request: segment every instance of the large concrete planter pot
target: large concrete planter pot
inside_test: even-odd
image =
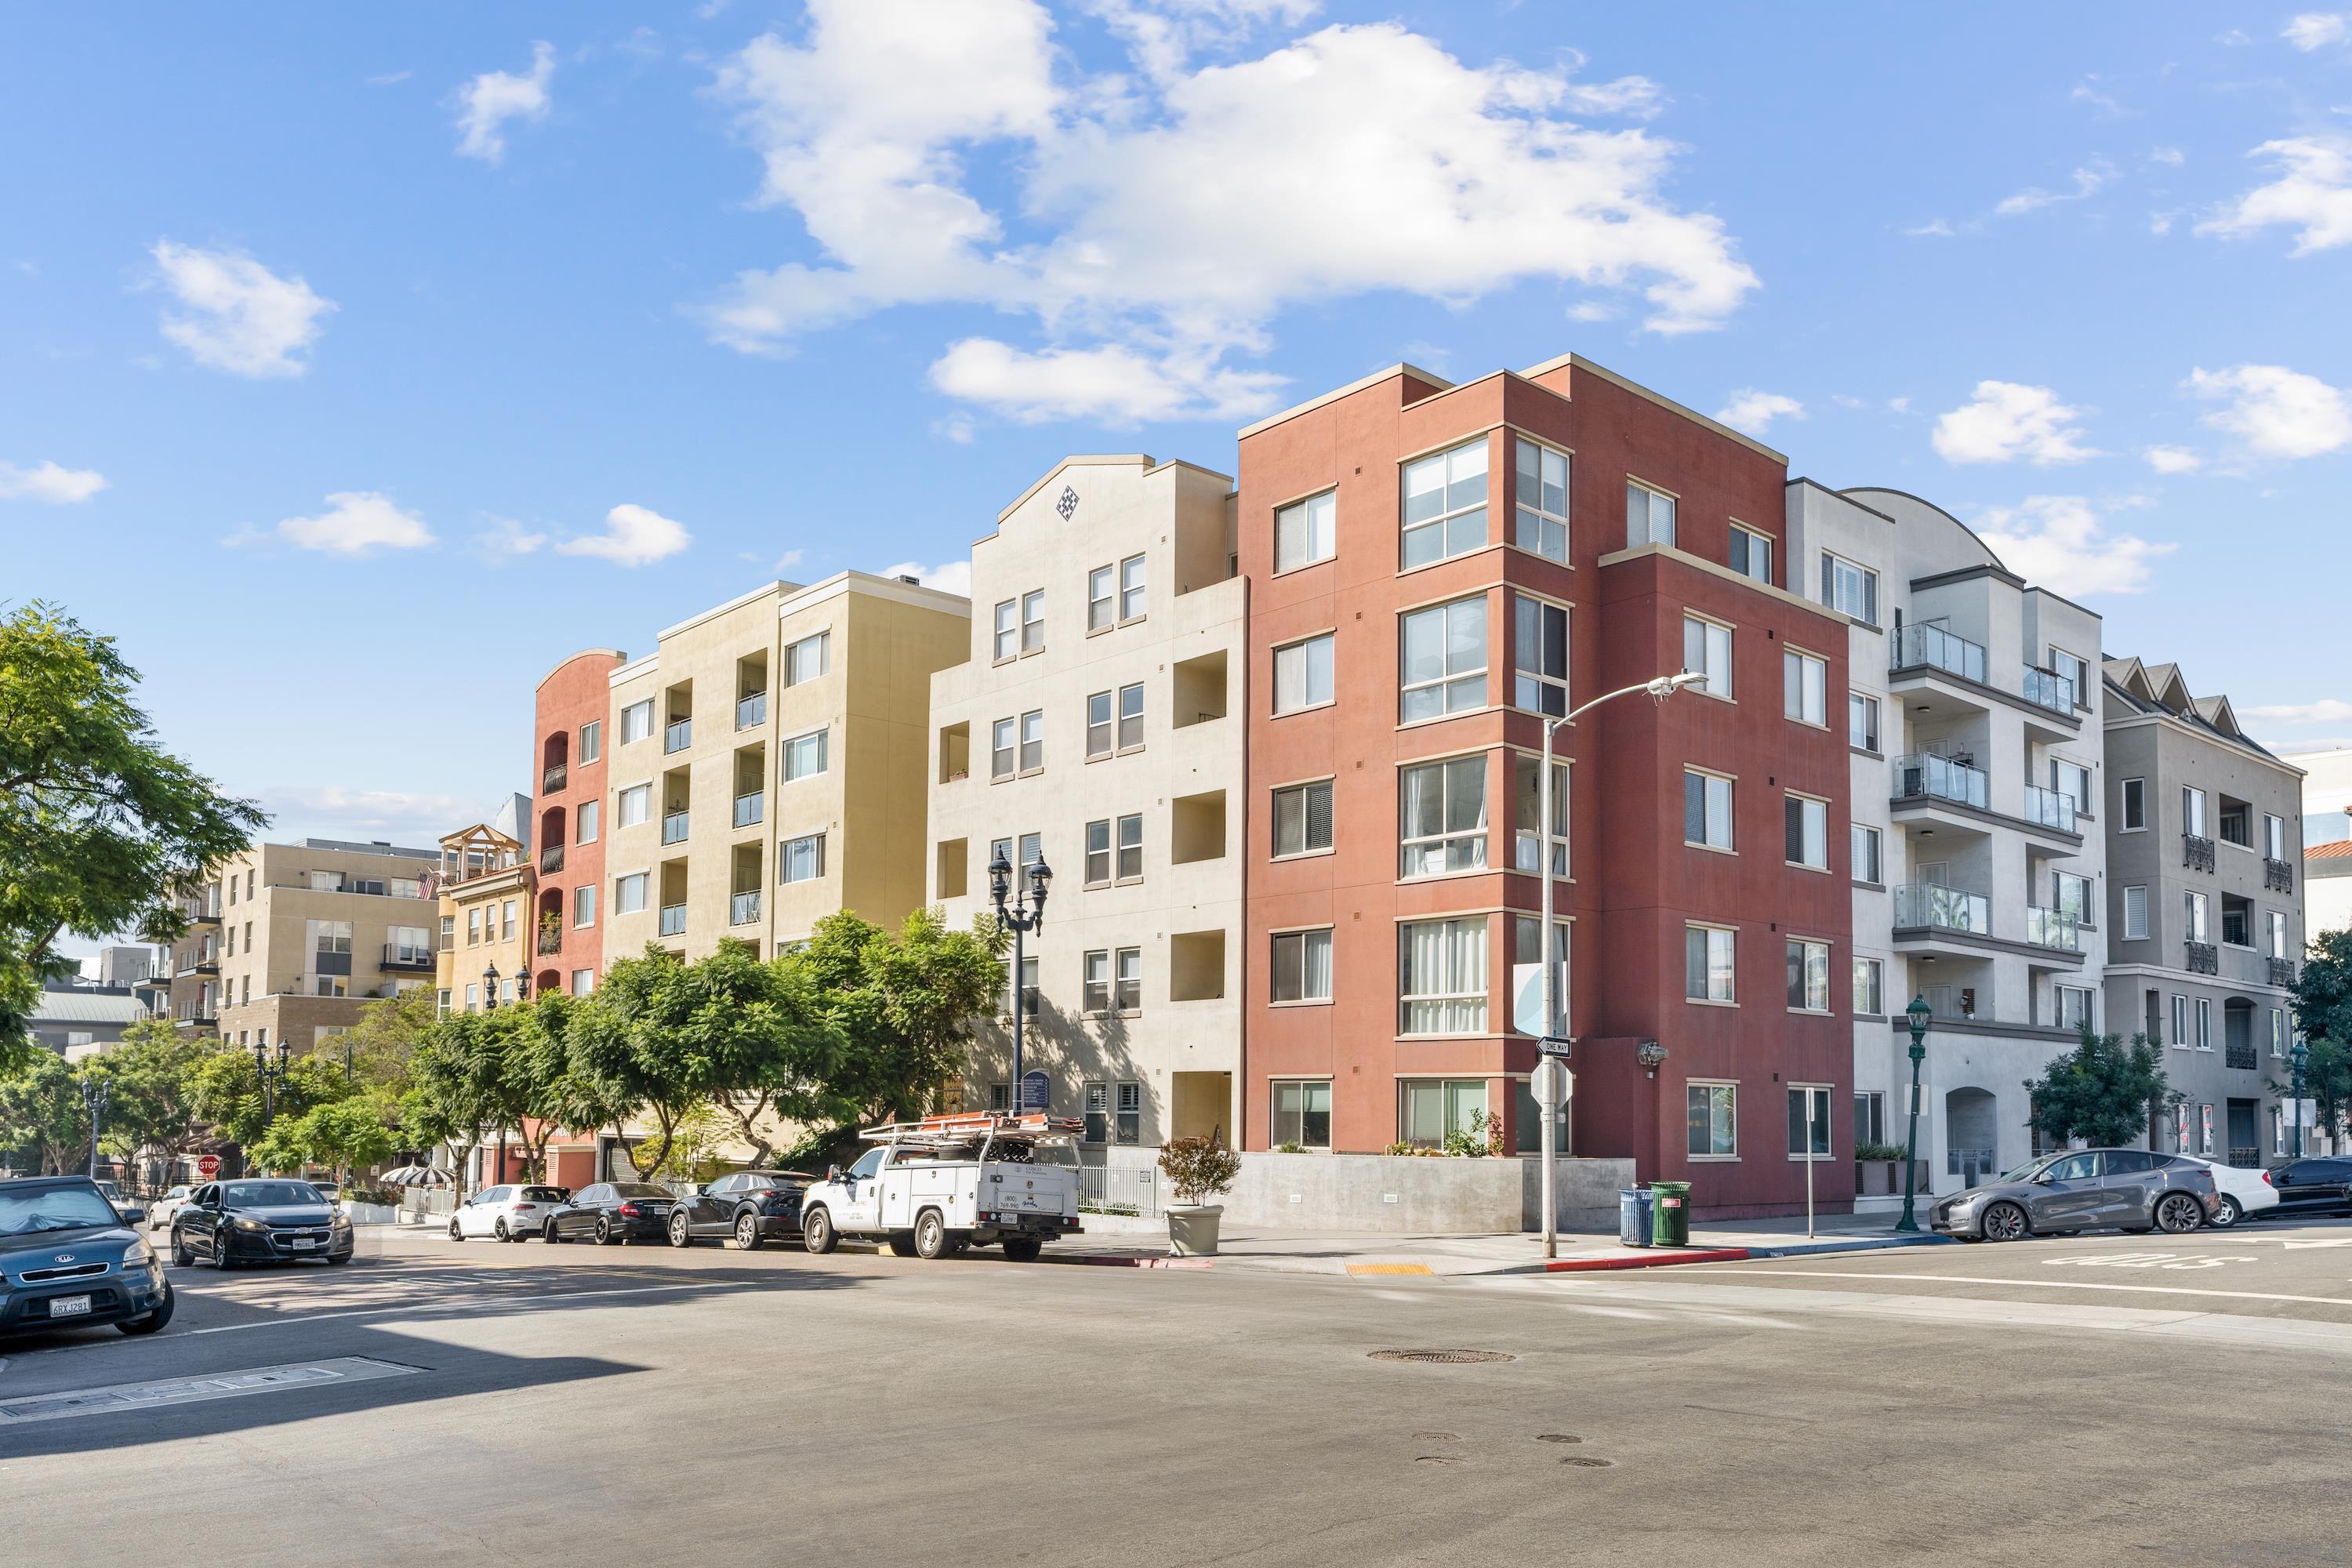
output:
[[[1899,1191],[1899,1176],[1900,1162],[1868,1161],[1857,1163],[1861,1196],[1892,1196]]]
[[[1183,1205],[1169,1207],[1166,1211],[1172,1257],[1203,1257],[1215,1255],[1218,1250],[1222,1205]]]

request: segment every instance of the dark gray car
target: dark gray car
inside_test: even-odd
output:
[[[2110,1228],[2142,1234],[2154,1229],[2179,1235],[2198,1229],[2217,1209],[2220,1198],[2210,1173],[2200,1165],[2143,1150],[2094,1149],[2043,1155],[1998,1178],[1937,1203],[1931,1210],[1930,1227],[1936,1232],[1991,1241],[2015,1240],[2027,1236]]]

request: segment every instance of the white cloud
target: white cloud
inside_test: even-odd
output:
[[[804,43],[765,35],[726,61],[717,85],[763,157],[762,202],[796,211],[823,259],[740,274],[706,317],[714,339],[746,352],[784,352],[797,335],[902,304],[971,302],[1034,320],[1045,342],[959,344],[933,369],[935,382],[972,384],[1026,418],[1069,407],[1069,386],[1109,382],[1114,418],[1167,417],[1264,407],[1279,381],[1223,362],[1270,348],[1269,325],[1284,310],[1312,301],[1399,290],[1458,305],[1532,279],[1641,293],[1649,329],[1669,334],[1718,326],[1759,284],[1717,217],[1675,207],[1665,195],[1679,148],[1640,129],[1594,130],[1569,118],[1605,100],[1631,110],[1642,94],[1625,82],[1582,88],[1569,70],[1466,65],[1399,24],[1328,27],[1271,52],[1221,64],[1165,63],[1156,78],[1074,78],[1036,0],[908,0],[897,6],[815,0]],[[1220,25],[1295,18],[1297,5],[1164,4],[1118,11]],[[976,156],[1008,173],[1015,189],[997,206],[973,191],[966,163]],[[996,373],[1016,366],[1051,374],[1043,395],[1005,395]],[[1364,111],[1381,103],[1413,105],[1404,116]]]
[[[1605,321],[1616,319],[1620,312],[1615,306],[1596,300],[1580,302],[1569,308],[1566,313],[1570,320],[1588,323]]]
[[[1760,438],[1773,421],[1781,416],[1801,421],[1808,416],[1802,403],[1787,395],[1743,387],[1733,392],[1727,405],[1714,415],[1716,421]]]
[[[1972,402],[1940,416],[1930,438],[1937,453],[1954,464],[2006,462],[2022,458],[2039,466],[2078,461],[2099,454],[2082,444],[2082,432],[2073,425],[2080,411],[2059,402],[2053,389],[1985,379],[1977,384]]]
[[[2071,101],[2089,104],[2106,118],[2121,118],[2129,113],[2112,95],[2094,86],[2099,79],[2095,75],[2074,86],[2070,95]]]
[[[1905,228],[1902,232],[1909,237],[1953,237],[1957,232],[1947,219],[1937,218],[1919,225]]]
[[[2256,147],[2247,156],[2269,159],[2281,171],[2276,180],[2251,190],[2197,226],[2195,233],[2240,239],[2274,224],[2299,229],[2292,254],[2299,256],[2352,243],[2352,138],[2315,135],[2275,140]]]
[[[1125,42],[1133,61],[1150,79],[1165,81],[1181,72],[1192,54],[1205,50],[1226,50],[1237,46],[1256,27],[1271,23],[1297,26],[1319,10],[1318,0],[1081,0],[1085,9],[1100,17]]]
[[[2072,192],[2053,192],[2039,187],[2030,187],[2000,201],[1994,209],[1995,216],[2016,216],[2060,204],[2084,200],[2095,195],[2116,178],[2116,169],[2102,159],[2073,171],[2074,188]]]
[[[1206,355],[1180,352],[1157,357],[1117,344],[1082,349],[1049,349],[1034,353],[986,338],[956,342],[930,368],[930,381],[947,395],[984,405],[1024,423],[1087,418],[1115,427],[1183,417],[1237,418],[1268,406],[1284,379],[1271,373],[1220,368]]]
[[[2151,149],[2148,156],[2152,162],[2168,166],[2179,166],[2185,163],[2185,153],[2179,148],[2160,145]]]
[[[1907,396],[1896,396],[1889,399],[1887,405],[1891,411],[1898,413],[1909,413],[1911,399]]]
[[[71,470],[46,458],[31,468],[0,460],[0,500],[24,500],[56,504],[83,502],[108,485],[104,476],[94,470]]]
[[[439,836],[484,818],[486,804],[478,798],[441,794],[354,789],[338,786],[278,786],[265,787],[258,792],[263,807],[270,813],[276,833],[289,838],[314,836],[362,842],[386,841],[405,847],[431,847]]]
[[[457,153],[495,165],[501,162],[505,153],[504,125],[512,119],[536,123],[545,118],[551,105],[549,88],[555,64],[552,47],[541,40],[532,45],[533,64],[527,76],[497,70],[478,75],[457,91],[459,111],[456,122],[461,133]]]
[[[557,553],[603,558],[627,568],[650,564],[688,549],[692,536],[682,524],[641,506],[625,502],[608,510],[604,533],[568,539],[555,545]]]
[[[2194,472],[2202,466],[2202,458],[2191,449],[2177,446],[2158,444],[2144,448],[2142,455],[2151,468],[2160,474],[2171,475]]]
[[[971,592],[971,563],[968,559],[930,566],[911,561],[896,563],[883,568],[879,575],[894,578],[904,575],[915,576],[926,586],[949,594],[968,597]]]
[[[327,509],[316,516],[285,518],[270,531],[245,530],[223,542],[232,545],[255,544],[275,541],[306,550],[356,556],[379,549],[412,549],[432,545],[436,541],[417,514],[403,510],[379,492],[332,492],[326,497]]]
[[[162,317],[161,332],[200,363],[236,374],[256,377],[300,376],[308,368],[307,362],[293,357],[315,341],[321,330],[320,318],[337,307],[313,291],[301,277],[281,278],[249,258],[233,252],[206,250],[160,240],[151,251],[163,285],[188,313]]]
[[[2148,216],[2148,229],[2151,235],[2161,237],[2168,234],[2179,214],[2178,209],[2167,211],[2151,211]]]
[[[775,560],[772,570],[780,576],[795,569],[801,564],[804,555],[804,552],[797,548],[785,551]]]
[[[2310,458],[2352,446],[2352,401],[2344,390],[2279,365],[2243,364],[2219,371],[2193,370],[2186,385],[2200,397],[2228,400],[2228,405],[2204,416],[2206,424],[2241,437],[2256,455],[2279,458]]]
[[[2303,52],[2313,52],[2329,45],[2343,43],[2352,38],[2352,17],[2343,14],[2311,12],[2294,16],[2282,31],[2281,37]]]
[[[2032,496],[2016,507],[1988,508],[1971,526],[2004,564],[2031,584],[2066,596],[2142,592],[2147,587],[2155,561],[2177,548],[2171,543],[2152,542],[2130,534],[2108,534],[2087,499],[2079,496]]]
[[[2315,723],[2341,723],[2352,721],[2352,701],[2330,699],[2302,704],[2272,704],[2252,706],[2242,710],[2242,717],[2248,721],[2263,724],[2294,725]]]
[[[477,552],[497,563],[533,554],[548,543],[550,535],[542,531],[530,531],[516,520],[493,518],[489,528],[475,535],[471,542]]]

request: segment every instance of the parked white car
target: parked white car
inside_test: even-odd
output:
[[[189,1184],[172,1186],[163,1195],[148,1205],[144,1223],[151,1228],[159,1228],[168,1230],[173,1217],[185,1203],[194,1189]]]
[[[483,1189],[470,1196],[452,1213],[448,1232],[451,1241],[487,1237],[503,1241],[520,1242],[540,1233],[550,1213],[564,1205],[568,1195],[562,1188],[541,1185],[504,1184]]]
[[[2206,1221],[2210,1227],[2222,1228],[2231,1227],[2249,1215],[2277,1206],[2281,1197],[2268,1171],[2233,1166],[2189,1155],[2174,1155],[2178,1163],[2205,1167],[2210,1172],[2220,1196],[2220,1207]]]

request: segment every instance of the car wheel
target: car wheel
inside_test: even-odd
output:
[[[513,1240],[505,1217],[501,1215],[494,1224],[494,1238],[502,1243]]]
[[[191,1268],[194,1262],[194,1255],[188,1247],[184,1237],[176,1227],[172,1234],[172,1263],[178,1268]]]
[[[821,1207],[810,1210],[803,1218],[803,1243],[808,1252],[820,1255],[832,1253],[837,1245],[838,1237],[826,1210]]]
[[[210,1241],[210,1260],[215,1270],[226,1271],[232,1267],[229,1245],[219,1233],[215,1232]]]
[[[667,1240],[673,1247],[683,1248],[690,1247],[692,1239],[690,1229],[687,1217],[682,1214],[672,1215],[667,1227]]]
[[[1985,1241],[2004,1242],[2023,1238],[2029,1232],[2029,1223],[2024,1210],[2017,1205],[2007,1203],[1997,1203],[1987,1209],[1980,1222],[1980,1232]]]
[[[2184,1192],[2167,1193],[2158,1200],[2153,1216],[2158,1228],[2168,1234],[2176,1235],[2194,1232],[2203,1221],[2202,1206],[2195,1196]]]
[[[560,1244],[563,1239],[555,1220],[551,1218],[545,1223],[542,1231],[542,1239],[550,1246]]]
[[[748,1210],[738,1215],[734,1230],[734,1240],[739,1250],[747,1251],[761,1250],[764,1245],[764,1238],[760,1219],[756,1213]]]
[[[453,1216],[448,1228],[448,1239],[454,1242],[463,1242],[466,1238],[460,1222],[457,1217]]]
[[[2228,1194],[2221,1194],[2217,1211],[2211,1215],[2209,1223],[2215,1228],[2226,1229],[2236,1226],[2243,1216],[2243,1212],[2238,1200]]]
[[[940,1215],[936,1210],[926,1210],[919,1218],[913,1237],[913,1250],[917,1256],[928,1260],[934,1260],[947,1254],[950,1249],[947,1232]]]
[[[600,1216],[595,1223],[594,1237],[598,1246],[612,1246],[619,1239],[608,1217]]]
[[[914,1233],[910,1231],[895,1231],[888,1234],[887,1240],[887,1248],[894,1257],[905,1258],[916,1256],[916,1246]]]
[[[155,1309],[140,1318],[117,1324],[118,1330],[125,1335],[142,1336],[158,1331],[166,1326],[173,1317],[175,1306],[175,1297],[167,1280],[163,1300]]]
[[[1034,1262],[1041,1256],[1043,1243],[1035,1237],[1009,1237],[1002,1245],[1003,1254],[1008,1260],[1024,1263]]]

